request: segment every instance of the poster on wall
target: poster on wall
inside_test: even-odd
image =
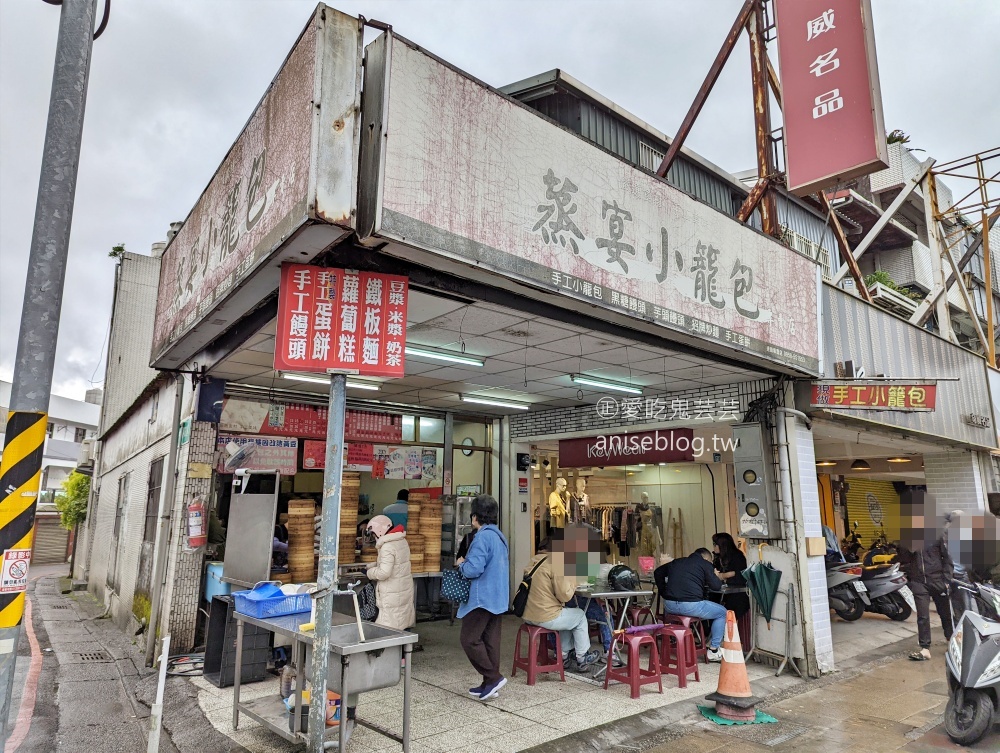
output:
[[[426,481],[436,481],[440,479],[440,469],[437,462],[437,450],[430,448],[423,448],[421,455],[421,469],[422,479]]]
[[[408,479],[417,480],[422,479],[422,448],[416,447],[410,447],[405,449],[404,470],[404,478]]]
[[[231,398],[226,398],[223,406],[219,429],[226,432],[293,437],[322,440],[326,440],[328,411],[327,407],[300,403],[267,403]],[[375,412],[349,409],[346,414],[345,427],[345,439],[349,442],[402,442],[402,416]]]
[[[326,445],[324,441],[310,440],[303,440],[303,449],[302,468],[305,470],[316,470],[325,468]]]
[[[217,441],[218,460],[217,471],[221,473],[231,473],[237,468],[246,468],[252,470],[276,470],[283,475],[293,475],[297,473],[298,455],[298,440],[293,438],[284,438],[257,436],[242,436],[219,434]],[[243,451],[236,463],[235,453]]]

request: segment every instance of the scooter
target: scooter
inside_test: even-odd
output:
[[[971,745],[983,738],[992,727],[994,721],[1000,721],[1000,589],[986,584],[977,584],[973,607],[965,611],[951,638],[946,659],[949,698],[945,712],[945,731],[954,742],[963,745]]]
[[[834,609],[838,616],[847,621],[854,621],[860,619],[872,603],[866,585],[862,579],[862,569],[860,565],[855,563],[847,563],[831,564],[828,560],[826,572],[830,607]]]
[[[866,606],[865,611],[884,615],[895,621],[906,621],[915,609],[915,601],[912,593],[907,584],[906,576],[901,571],[898,563],[863,567],[862,580],[867,589],[871,604]]]

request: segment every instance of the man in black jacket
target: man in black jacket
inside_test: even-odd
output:
[[[712,566],[712,554],[707,548],[700,548],[687,557],[674,560],[654,570],[654,578],[664,604],[664,613],[688,616],[712,621],[707,660],[713,662],[720,662],[722,657],[720,646],[724,636],[727,610],[720,604],[707,600],[706,589],[721,590],[722,584]]]
[[[931,632],[929,606],[932,599],[940,617],[946,640],[950,640],[953,627],[949,590],[954,574],[954,564],[943,538],[928,541],[920,538],[920,529],[913,528],[915,541],[900,544],[898,559],[913,594],[917,613],[918,641],[921,650],[910,655],[911,660],[925,661],[930,659]]]

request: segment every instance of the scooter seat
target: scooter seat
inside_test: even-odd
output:
[[[884,564],[878,564],[870,566],[863,566],[863,579],[867,579],[875,577],[888,572],[896,566],[895,563],[888,563]]]

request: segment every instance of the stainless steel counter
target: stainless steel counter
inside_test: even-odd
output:
[[[300,627],[310,621],[310,613],[301,613],[265,619],[234,613],[237,624],[237,648],[234,687],[233,728],[237,728],[241,711],[291,743],[307,739],[301,724],[302,698],[314,635],[313,631],[302,631]],[[404,753],[409,751],[410,724],[409,701],[412,645],[418,641],[417,634],[392,629],[366,622],[362,624],[364,640],[360,637],[357,622],[346,615],[334,612],[330,639],[330,652],[339,658],[339,672],[336,663],[331,661],[326,687],[342,695],[341,725],[328,728],[326,734],[337,733],[343,747],[347,696],[394,685],[403,679],[403,727],[401,737],[359,718],[355,722],[369,727],[401,743]],[[240,703],[243,632],[248,623],[292,640],[292,656],[297,670],[294,710],[290,716],[279,696],[260,698],[247,703]]]

